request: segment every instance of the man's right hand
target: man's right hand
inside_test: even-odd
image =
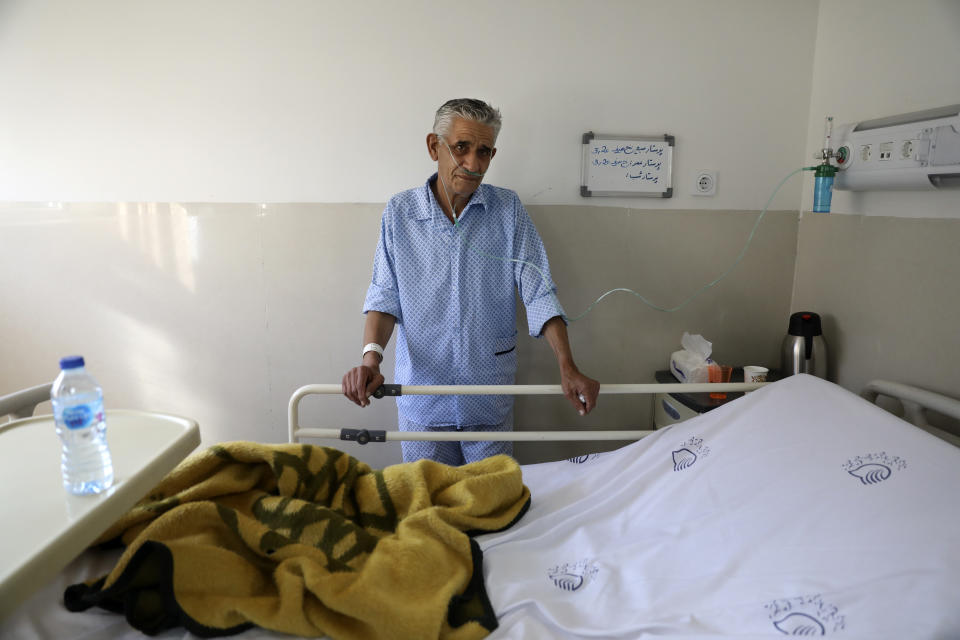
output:
[[[379,367],[374,368],[366,365],[362,365],[352,369],[345,374],[342,380],[342,389],[344,396],[359,406],[364,407],[370,404],[370,398],[375,390],[381,386],[385,380],[384,376],[380,374]]]

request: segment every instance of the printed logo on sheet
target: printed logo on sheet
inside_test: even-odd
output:
[[[568,458],[567,461],[576,464],[582,464],[600,457],[600,454],[596,453],[591,453],[593,454],[589,454]]]
[[[843,465],[843,469],[852,476],[858,478],[863,485],[873,485],[887,480],[893,475],[894,471],[903,471],[907,466],[906,461],[898,456],[891,456],[884,452],[866,454],[849,459]]]
[[[689,468],[694,465],[697,461],[709,454],[710,450],[704,443],[703,439],[697,436],[693,436],[680,444],[678,449],[672,451],[672,456],[674,471],[681,471]]]
[[[570,592],[580,591],[588,587],[594,580],[599,572],[599,565],[588,557],[572,563],[566,563],[552,567],[548,572],[548,579],[559,589]]]
[[[782,634],[794,636],[824,636],[835,632],[842,631],[845,627],[845,618],[836,606],[825,601],[819,594],[807,596],[802,596],[786,599],[779,599],[764,605],[771,623],[774,628]]]

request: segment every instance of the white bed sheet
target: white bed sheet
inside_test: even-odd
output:
[[[805,375],[795,376],[613,452],[566,461],[524,467],[524,480],[532,490],[533,504],[518,527],[480,538],[487,588],[502,625],[490,638],[603,638],[816,635],[881,638],[960,638],[960,450],[914,427],[837,386]]]
[[[501,623],[492,639],[676,637],[819,635],[854,638],[960,638],[960,498],[960,450],[918,429],[830,383],[804,375],[792,377],[613,452],[524,467],[524,480],[532,492],[532,507],[519,523],[505,532],[480,536],[487,589]],[[0,638],[25,639],[145,639],[119,616],[99,611],[68,613],[60,603],[64,587],[107,571],[116,555],[87,552],[0,625]],[[236,636],[244,640],[289,638],[281,634],[255,629]],[[194,635],[176,629],[154,637],[192,639]]]

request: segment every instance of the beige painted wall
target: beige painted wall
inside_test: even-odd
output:
[[[0,100],[0,200],[38,204],[0,207],[0,369],[0,391],[52,379],[58,356],[78,350],[88,356],[115,404],[184,413],[199,419],[205,442],[234,439],[284,440],[286,402],[295,387],[314,381],[334,382],[359,359],[362,296],[368,282],[381,206],[392,193],[421,183],[433,170],[423,143],[437,105],[454,96],[482,96],[503,109],[504,126],[488,182],[516,190],[541,228],[568,311],[577,314],[605,290],[626,285],[663,304],[677,303],[730,265],[778,181],[801,162],[817,25],[817,3],[788,0],[607,0],[491,1],[482,6],[377,0],[359,3],[294,0],[272,3],[226,0],[132,3],[121,0],[10,0],[0,3],[0,86],[13,100]],[[788,309],[796,241],[796,214],[768,215],[744,261],[727,280],[676,314],[663,315],[621,295],[609,299],[570,330],[579,363],[601,381],[646,380],[666,362],[684,330],[704,333],[728,360],[771,358]],[[675,134],[674,198],[580,198],[581,134],[589,129],[603,134]],[[326,418],[340,426],[391,426],[391,405],[360,411],[326,398],[308,403],[305,419]],[[545,344],[522,344],[523,382],[555,379],[556,367]],[[605,424],[649,424],[649,407],[611,403],[590,419]],[[536,426],[578,416],[535,403],[521,408],[519,421]],[[691,196],[696,171],[712,169],[719,173],[717,195],[707,198]],[[796,177],[783,186],[771,205],[780,211],[795,209],[802,182]],[[395,448],[373,454],[369,448],[362,455],[395,462]],[[752,139],[765,142],[751,147],[751,164],[740,153]],[[65,328],[65,308],[78,318]]]
[[[840,385],[855,391],[874,378],[890,379],[957,396],[960,389],[960,369],[956,362],[960,354],[957,320],[960,315],[960,219],[919,220],[874,216],[849,215],[817,216],[805,215],[800,225],[800,254],[797,261],[797,283],[792,307],[818,309],[824,316],[824,332],[832,359],[832,375]]]
[[[795,258],[797,215],[791,212],[770,212],[764,217],[743,260],[728,277],[673,313],[657,312],[629,293],[617,293],[607,298],[568,329],[576,360],[581,370],[605,383],[653,382],[654,371],[667,368],[670,354],[677,349],[684,330],[701,334],[714,343],[714,356],[719,362],[736,365],[759,364],[776,368],[789,306],[789,291]],[[605,292],[614,287],[632,288],[658,306],[670,308],[678,305],[732,265],[745,244],[759,212],[654,211],[560,207],[535,207],[530,211],[548,249],[561,300],[569,316],[576,317]],[[517,423],[528,428],[547,428],[551,425],[651,429],[653,399],[649,396],[601,396],[602,406],[583,420],[566,406],[565,401],[528,397],[517,399]],[[555,362],[546,343],[522,344],[518,380],[522,383],[560,382]],[[523,461],[554,459],[600,449],[595,443],[579,444],[517,445]]]
[[[804,212],[800,224],[798,256],[792,309],[812,309],[824,315],[834,378],[843,386],[855,391],[872,378],[884,378],[937,390],[960,398],[957,361],[960,357],[956,318],[960,315],[960,190],[933,192],[906,191],[834,192],[833,213],[827,216]],[[822,145],[823,116],[834,115],[838,122],[849,122],[960,103],[960,74],[955,63],[960,57],[960,3],[949,0],[921,0],[906,3],[893,0],[821,0],[807,144],[809,155]],[[812,183],[808,175],[803,194],[804,211],[812,205]]]
[[[382,204],[235,205],[231,204],[90,204],[53,207],[0,205],[0,269],[2,357],[0,389],[17,389],[53,379],[60,355],[81,352],[104,387],[108,406],[164,411],[197,418],[205,445],[226,440],[286,441],[286,405],[295,388],[312,383],[338,383],[347,369],[358,364],[363,318],[360,308],[368,285]],[[729,277],[674,314],[653,311],[628,294],[611,296],[569,329],[578,365],[603,383],[652,382],[654,370],[665,368],[683,330],[702,333],[715,342],[718,359],[735,364],[769,363],[775,358],[787,308],[796,247],[796,213],[772,212],[763,220],[745,258]],[[577,315],[611,286],[631,287],[663,306],[675,305],[733,263],[757,218],[757,212],[654,211],[564,206],[537,206],[530,212],[544,239],[568,315]],[[518,428],[545,428],[552,425],[644,429],[652,424],[650,397],[604,397],[598,411],[582,420],[560,397],[520,399],[516,408]],[[395,427],[395,403],[387,398],[362,411],[340,396],[312,397],[303,403],[302,425],[335,427]],[[547,343],[528,337],[520,341],[520,383],[558,383],[558,371]],[[522,461],[556,458],[601,448],[594,444],[517,450]],[[344,448],[377,466],[399,461],[398,445]],[[383,369],[393,372],[392,344]]]

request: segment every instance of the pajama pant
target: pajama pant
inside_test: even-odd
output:
[[[403,462],[411,462],[425,458],[453,466],[458,466],[499,454],[512,456],[513,450],[512,442],[498,441],[466,441],[462,442],[412,441],[401,441]],[[457,432],[511,431],[513,423],[512,409],[506,420],[498,425],[473,425],[460,428],[453,426],[425,426],[410,421],[398,414],[398,424],[400,431]]]

